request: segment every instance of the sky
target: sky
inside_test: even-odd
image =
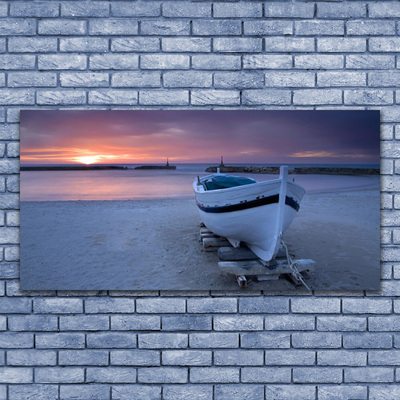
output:
[[[218,110],[196,111],[186,110],[23,110],[20,118],[21,164],[127,164],[165,163],[168,156],[170,163],[219,163],[222,154],[226,164],[254,163],[325,164],[379,164],[380,122],[379,111],[314,111],[296,110],[292,111]]]

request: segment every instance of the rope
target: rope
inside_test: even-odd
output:
[[[282,237],[282,235],[280,235],[280,241],[286,253],[286,256],[289,267],[294,278],[299,281],[304,285],[307,290],[311,290],[303,278],[297,267],[299,265],[290,257],[289,252],[287,246],[284,241]]]

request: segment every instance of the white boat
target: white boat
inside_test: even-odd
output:
[[[267,181],[257,182],[253,179],[223,174],[219,173],[196,179],[193,184],[196,202],[202,220],[208,229],[218,236],[226,237],[234,247],[238,247],[242,241],[262,260],[269,261],[275,257],[280,247],[280,237],[289,227],[299,209],[305,190],[302,186],[288,180],[288,166],[281,166],[279,178]]]

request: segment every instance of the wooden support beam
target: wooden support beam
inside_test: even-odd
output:
[[[240,247],[236,248],[230,247],[220,247],[218,251],[218,255],[221,261],[230,261],[249,260],[253,260],[258,258],[249,248],[245,247]]]
[[[259,260],[237,261],[222,261],[218,262],[219,271],[223,274],[228,274],[249,276],[260,275],[273,275],[290,274],[291,272],[286,259],[274,259],[267,265],[263,265]],[[315,261],[308,259],[302,259],[300,260],[296,260],[298,270],[300,271],[312,269]]]

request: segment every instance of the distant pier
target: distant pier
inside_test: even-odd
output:
[[[144,165],[133,168],[136,170],[166,170],[175,170],[176,168],[176,166],[171,165],[170,166],[169,161],[167,157],[167,161],[165,165],[159,165],[161,166],[155,165]]]
[[[380,168],[356,168],[334,167],[296,167],[289,170],[289,174],[315,174],[338,175],[380,175]],[[221,173],[237,173],[272,174],[279,174],[279,167],[248,166],[227,166],[221,163],[219,166],[210,166],[204,171],[207,172],[216,173],[218,168]]]

